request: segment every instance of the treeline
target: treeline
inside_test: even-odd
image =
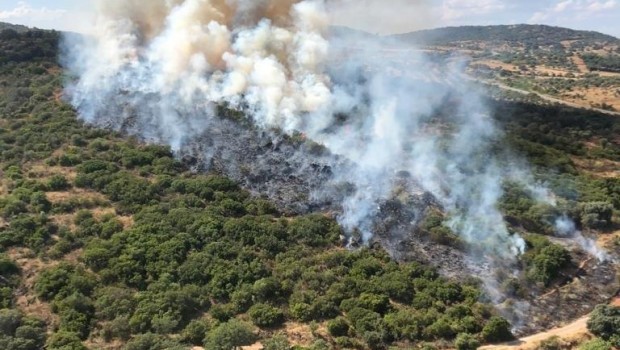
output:
[[[589,69],[595,71],[620,72],[620,55],[606,55],[606,56],[595,54],[583,54],[581,56]]]
[[[58,44],[60,37],[60,33],[55,31],[34,30],[20,31],[11,28],[0,30],[0,66],[12,62],[17,63],[31,61],[40,61],[44,60],[51,61],[55,61],[58,56]]]
[[[612,36],[590,31],[579,31],[566,28],[538,25],[495,25],[491,26],[471,26],[451,27],[419,31],[411,33],[397,35],[393,37],[407,41],[430,45],[443,45],[452,43],[474,41],[499,42],[510,42],[532,48],[545,47],[554,47],[563,40],[571,40],[578,41],[572,45],[598,45],[602,43],[617,44],[620,40]]]

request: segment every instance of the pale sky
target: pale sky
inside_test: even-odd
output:
[[[594,30],[620,37],[620,0],[522,0],[518,1],[498,0],[327,0],[335,23],[359,28],[375,33],[389,33],[406,32],[420,29],[445,26],[470,25],[510,24],[524,23],[553,25],[586,30]],[[94,0],[0,0],[0,22],[22,24],[39,28],[88,32],[94,23]]]

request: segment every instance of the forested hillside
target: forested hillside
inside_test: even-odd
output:
[[[62,73],[50,55],[30,51],[44,41],[44,47],[56,47],[56,33],[1,34],[2,46],[11,48],[10,55],[0,65],[0,146],[2,175],[0,205],[1,286],[0,343],[2,349],[40,349],[45,343],[48,349],[113,348],[142,349],[172,349],[203,345],[208,349],[226,349],[263,340],[267,349],[278,349],[291,338],[300,348],[327,349],[332,347],[380,349],[393,342],[450,342],[458,336],[470,343],[510,339],[509,325],[480,300],[481,292],[475,282],[463,284],[441,278],[432,268],[414,263],[396,263],[381,249],[346,250],[342,245],[340,228],[333,220],[320,214],[300,217],[282,217],[267,199],[253,197],[225,177],[192,173],[163,146],[148,145],[79,123],[73,110],[61,100]]]
[[[581,31],[565,28],[540,25],[529,25],[521,24],[516,25],[472,26],[450,27],[426,30],[402,34],[393,36],[399,39],[425,45],[442,45],[453,43],[471,41],[502,42],[509,42],[520,45],[533,46],[546,46],[555,45],[565,40],[578,41],[585,45],[608,43],[618,44],[620,40],[612,36],[592,31]]]
[[[480,344],[512,339],[511,326],[491,305],[476,277],[462,276],[457,280],[440,276],[433,267],[414,262],[395,261],[380,246],[346,249],[342,230],[328,213],[284,217],[268,198],[255,197],[221,174],[197,174],[165,148],[85,125],[62,99],[63,70],[56,63],[58,36],[56,32],[0,30],[0,319],[0,350],[58,349],[188,349],[193,346],[226,350],[260,342],[266,350],[290,349],[332,349],[441,348],[474,349]],[[613,227],[614,212],[620,209],[620,183],[617,176],[601,176],[601,170],[586,161],[597,160],[608,166],[620,163],[619,124],[616,119],[591,112],[513,102],[497,102],[497,118],[509,131],[509,140],[515,149],[529,157],[541,174],[560,194],[574,219],[585,229],[607,230]],[[547,239],[549,208],[535,205],[520,188],[507,183],[503,209],[517,229],[525,235],[530,249],[522,259],[523,272],[519,279],[498,276],[505,292],[512,296],[523,297],[561,286],[578,263],[566,248]],[[425,231],[437,244],[454,245],[454,235],[443,226],[441,212],[426,219]],[[619,249],[619,238],[609,244]]]

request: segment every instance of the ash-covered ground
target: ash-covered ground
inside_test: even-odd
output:
[[[336,217],[342,212],[339,204],[347,194],[352,192],[351,185],[333,178],[334,172],[354,171],[354,167],[341,157],[335,156],[302,135],[288,136],[275,131],[258,130],[240,118],[214,118],[213,123],[196,142],[181,152],[182,157],[197,171],[213,171],[229,176],[255,195],[266,197],[275,202],[286,215],[320,212]],[[443,275],[459,279],[484,278],[491,279],[498,274],[515,272],[509,270],[515,266],[500,267],[484,259],[476,260],[468,247],[439,244],[429,238],[420,225],[428,212],[442,209],[432,195],[422,191],[404,171],[396,176],[395,193],[380,204],[373,225],[374,237],[367,245],[380,244],[398,261],[415,261],[436,266]],[[495,301],[513,323],[516,335],[525,335],[557,326],[587,314],[598,304],[608,302],[620,288],[617,275],[617,265],[612,262],[601,262],[580,250],[579,246],[568,239],[558,241],[572,252],[575,269],[565,271],[560,281],[550,288],[531,285],[525,297],[503,297]],[[352,249],[360,242],[349,236]],[[611,255],[612,260],[618,261],[620,257]]]

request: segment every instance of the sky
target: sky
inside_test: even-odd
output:
[[[513,24],[521,23],[544,24],[586,30],[593,30],[620,37],[620,0],[433,0],[327,0],[333,23],[352,27],[379,34],[400,33],[422,29],[446,26],[471,25]],[[95,21],[94,0],[0,0],[0,22],[7,22],[41,28],[85,32],[91,31]]]

